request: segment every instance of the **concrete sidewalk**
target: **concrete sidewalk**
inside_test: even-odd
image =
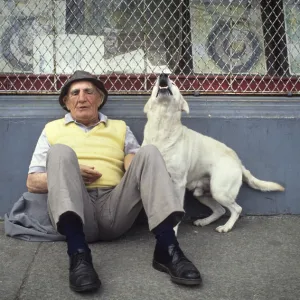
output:
[[[279,216],[275,217],[244,217],[239,220],[231,233],[221,234],[214,231],[216,226],[224,223],[224,219],[206,227],[200,228],[184,223],[179,230],[179,240],[182,248],[186,254],[199,268],[202,274],[204,283],[202,287],[190,288],[172,284],[167,275],[152,269],[151,262],[155,241],[151,233],[149,233],[146,226],[135,227],[124,237],[116,241],[95,244],[91,245],[95,267],[102,281],[102,286],[98,293],[86,295],[75,294],[68,288],[68,262],[65,243],[61,242],[51,243],[33,243],[16,240],[4,236],[3,223],[0,223],[0,300],[7,300],[79,299],[128,300],[180,299],[207,300],[300,300],[300,216]]]

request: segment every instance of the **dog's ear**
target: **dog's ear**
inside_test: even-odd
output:
[[[146,113],[147,115],[147,113],[151,107],[150,100],[150,98],[145,105],[144,108],[144,113]]]
[[[189,113],[189,106],[186,100],[182,97],[181,106],[181,111],[185,111],[188,115]]]

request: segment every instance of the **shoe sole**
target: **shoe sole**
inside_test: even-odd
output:
[[[77,287],[79,286],[76,286],[70,285],[71,290],[73,290],[73,291],[81,293],[86,292],[91,292],[95,291],[100,288],[101,284],[101,283],[99,280],[98,282],[91,284],[83,286]]]
[[[196,285],[200,285],[202,284],[202,280],[201,278],[197,279],[184,279],[173,276],[170,273],[168,268],[161,264],[153,260],[152,267],[155,269],[162,272],[167,273],[169,274],[172,282],[183,285],[190,285],[188,286]]]

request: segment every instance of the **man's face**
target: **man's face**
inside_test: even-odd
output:
[[[80,81],[72,84],[69,89],[68,93],[64,99],[66,107],[70,112],[74,120],[83,124],[87,126],[93,124],[98,118],[98,108],[103,101],[103,97],[92,83],[88,81]]]

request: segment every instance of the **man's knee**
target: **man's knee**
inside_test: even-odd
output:
[[[162,157],[161,153],[157,147],[153,145],[147,145],[140,148],[140,149],[135,156],[136,156],[135,159],[136,159],[142,163],[148,165],[155,166],[159,166],[165,168],[166,168],[165,162],[163,157]]]
[[[73,149],[68,146],[61,144],[56,144],[52,146],[51,146],[48,152],[47,157],[47,161],[50,159],[57,158],[72,159],[76,159],[77,161],[77,157],[76,154]]]
[[[142,147],[141,147],[137,154],[138,155],[146,157],[155,157],[153,158],[161,157],[161,154],[157,147],[153,145],[147,145]]]
[[[68,146],[60,144],[56,144],[56,145],[51,146],[48,152],[47,156],[47,160],[46,165],[48,169],[49,162],[53,162],[52,163],[58,160],[62,162],[69,162],[74,163],[78,162],[78,160],[76,154],[74,150]]]

